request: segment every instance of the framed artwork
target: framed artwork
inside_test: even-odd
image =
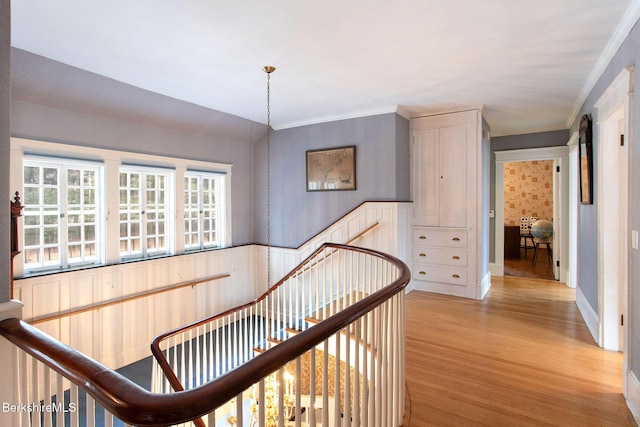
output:
[[[579,147],[579,151],[580,191],[580,198],[581,204],[593,204],[593,171],[592,148],[592,123],[589,117],[586,114],[581,117],[579,132],[579,139],[578,143]]]
[[[323,191],[333,191],[356,190],[356,146],[348,146],[329,149],[313,150],[306,151],[306,178],[307,184],[306,188],[308,192]]]

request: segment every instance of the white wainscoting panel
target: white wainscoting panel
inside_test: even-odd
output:
[[[112,368],[117,368],[150,355],[149,344],[156,335],[218,312],[240,305],[255,298],[255,246],[243,246],[239,247],[122,264],[15,280],[14,291],[16,298],[24,303],[23,319],[28,321],[130,296],[140,292],[220,274],[230,273],[231,277],[204,283],[59,319],[36,324],[38,328]]]

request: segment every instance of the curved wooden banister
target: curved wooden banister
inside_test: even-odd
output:
[[[193,389],[167,394],[151,393],[116,372],[18,319],[6,319],[0,323],[0,334],[17,346],[70,380],[88,393],[107,410],[126,423],[142,426],[167,425],[180,423],[196,419],[212,411],[290,361],[322,342],[403,290],[411,279],[408,267],[396,258],[373,250],[326,243],[322,248],[330,247],[357,251],[383,258],[399,268],[399,277],[389,285],[346,308],[318,324],[283,342],[271,350],[260,355],[215,380]]]

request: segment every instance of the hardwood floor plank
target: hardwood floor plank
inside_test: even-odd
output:
[[[632,426],[636,425],[622,395],[622,354],[603,350],[596,346],[575,304],[575,291],[558,282],[514,277],[494,277],[492,289],[483,302],[437,294],[415,291],[406,296],[406,368],[408,407],[404,425],[419,426]]]

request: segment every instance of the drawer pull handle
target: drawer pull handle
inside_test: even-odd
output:
[[[457,274],[453,274],[452,277],[456,279],[458,279],[461,277]]]
[[[424,271],[420,271],[419,274],[422,275],[426,275],[426,272]]]
[[[459,237],[455,237],[451,239],[454,241],[460,241],[460,238]]]
[[[426,257],[426,254],[424,253],[420,253],[419,256],[422,257]]]
[[[424,240],[426,240],[426,236],[422,235],[419,237],[419,239]]]
[[[452,259],[457,260],[461,259],[460,258],[459,256],[452,256]]]

